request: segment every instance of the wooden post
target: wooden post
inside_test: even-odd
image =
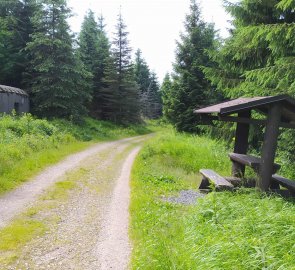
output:
[[[247,154],[248,146],[249,126],[249,124],[245,123],[237,123],[236,133],[235,136],[235,140],[234,153],[243,154]],[[245,172],[245,165],[240,164],[236,162],[232,161],[232,176],[237,177],[243,177]],[[239,112],[238,117],[246,118],[250,118],[251,116],[251,111],[249,110],[250,111]]]
[[[262,150],[262,159],[260,167],[259,175],[256,187],[262,191],[268,191],[270,187],[271,179],[273,172],[273,167],[275,156],[277,145],[277,141],[279,133],[279,125],[281,118],[281,114],[282,108],[281,104],[275,104],[270,107],[269,111],[265,130],[264,139]]]

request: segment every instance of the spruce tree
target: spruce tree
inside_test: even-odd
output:
[[[163,110],[163,115],[167,121],[172,122],[171,112],[171,108],[173,108],[173,103],[172,105],[173,99],[173,87],[171,78],[169,73],[167,73],[164,78],[161,87],[162,98]]]
[[[141,113],[143,117],[148,117],[149,104],[148,103],[148,90],[150,86],[151,82],[150,77],[150,71],[148,66],[145,60],[143,59],[141,50],[139,48],[136,52],[135,57],[134,70],[136,81],[139,87],[140,93],[139,92],[140,98],[140,103]]]
[[[190,13],[186,16],[185,25],[185,32],[181,36],[181,41],[177,42],[176,59],[176,63],[174,64],[173,85],[174,96],[173,101],[168,104],[171,106],[168,110],[170,111],[169,118],[176,128],[183,131],[198,131],[197,124],[197,118],[193,111],[195,109],[206,105],[212,102],[212,89],[202,70],[202,66],[210,66],[211,62],[207,54],[206,50],[215,47],[215,33],[213,25],[205,23],[201,18],[201,14],[200,9],[196,0],[191,0]]]
[[[71,11],[67,6],[65,0],[43,0],[40,9],[35,14],[33,18],[34,26],[34,32],[32,36],[32,41],[27,44],[26,50],[30,55],[31,60],[27,72],[27,81],[29,82],[33,111],[38,115],[44,117],[71,117],[78,119],[87,112],[85,104],[90,98],[89,87],[88,83],[89,75],[75,53],[72,46],[73,40],[67,20],[71,15]]]
[[[233,18],[233,22],[234,28],[231,35],[225,42],[224,46],[217,52],[211,52],[212,58],[217,62],[218,67],[204,69],[208,78],[228,97],[275,95],[281,93],[288,93],[295,96],[295,20],[294,5],[293,1],[285,0],[263,0],[259,1],[243,0],[235,4],[226,3],[226,8]]]
[[[81,31],[79,35],[79,50],[80,57],[86,68],[89,72],[94,73],[97,67],[98,63],[97,57],[98,55],[98,31],[99,33],[97,21],[96,23],[95,18],[95,16],[93,12],[94,11],[88,10],[87,14],[84,17],[81,28]]]
[[[92,101],[89,106],[90,114],[94,117],[98,118],[102,118],[103,114],[102,110],[104,102],[102,91],[102,89],[104,86],[103,79],[106,74],[106,69],[107,65],[110,55],[110,45],[104,29],[105,27],[104,22],[104,18],[100,16],[97,23],[93,12],[89,10],[85,17],[83,21],[79,38],[79,51],[80,57],[86,68],[88,72],[92,73],[92,80],[91,85],[92,91]]]
[[[31,41],[31,35],[33,32],[33,27],[31,19],[38,6],[36,4],[36,0],[10,0],[8,1],[0,1],[0,78],[0,84],[3,84],[23,88],[24,84],[22,83],[23,73],[28,63],[28,58],[24,49],[27,43]]]
[[[162,114],[162,99],[160,89],[160,87],[157,76],[156,76],[155,72],[151,72],[150,78],[150,84],[147,91],[147,100],[148,106],[147,117],[151,119],[155,119],[160,117]]]
[[[126,30],[126,26],[120,13],[118,16],[118,21],[116,26],[116,30],[115,37],[113,41],[113,48],[112,52],[113,56],[115,72],[109,72],[108,77],[109,82],[105,92],[109,92],[108,95],[110,99],[113,99],[112,103],[116,107],[112,108],[115,115],[111,118],[116,120],[117,122],[126,123],[134,122],[138,122],[140,117],[139,112],[139,91],[137,83],[136,83],[131,60],[131,54],[132,50],[129,46],[128,36],[128,32]],[[114,96],[111,98],[112,94]]]

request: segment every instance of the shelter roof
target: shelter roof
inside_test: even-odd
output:
[[[216,114],[219,116],[224,116],[245,111],[255,110],[260,112],[264,114],[267,114],[270,107],[271,106],[277,103],[282,104],[282,122],[295,124],[295,99],[294,99],[287,95],[279,95],[277,96],[260,97],[248,98],[240,98],[228,101],[207,107],[200,109],[194,110],[195,113],[200,114],[205,114],[209,115]]]
[[[16,93],[16,94],[28,96],[27,92],[21,89],[13,87],[2,85],[0,85],[0,93]]]

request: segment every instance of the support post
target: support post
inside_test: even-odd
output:
[[[279,123],[280,123],[282,107],[281,104],[275,104],[270,107],[268,114],[266,126],[265,130],[264,139],[262,150],[261,163],[260,167],[258,180],[256,186],[256,187],[262,191],[268,191],[270,187],[272,174],[273,174],[273,167],[275,156],[277,145],[277,141],[279,133]]]
[[[249,126],[249,124],[245,123],[237,123],[236,131],[235,136],[235,140],[234,153],[243,154],[247,154],[248,146]],[[245,172],[245,165],[240,164],[236,162],[232,161],[232,176],[237,177],[243,177]],[[249,118],[250,120],[251,115],[251,111],[250,110],[248,111],[240,112],[237,117]]]

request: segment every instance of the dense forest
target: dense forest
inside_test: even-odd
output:
[[[110,40],[105,30],[104,19],[102,15],[98,17],[90,10],[86,14],[79,34],[75,36],[71,31],[68,20],[72,15],[66,0],[10,0],[12,1],[0,1],[0,84],[18,87],[26,90],[30,95],[32,113],[37,116],[51,118],[67,118],[77,120],[88,114],[98,119],[109,120],[118,123],[135,123],[140,122],[141,118],[158,118],[161,114],[161,103],[160,86],[156,74],[152,72],[144,59],[139,49],[134,57],[128,41],[128,33],[122,14],[118,14],[116,30],[113,40]]]

